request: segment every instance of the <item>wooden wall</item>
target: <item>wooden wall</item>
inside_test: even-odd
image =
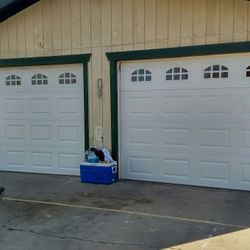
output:
[[[111,51],[120,51],[174,47],[203,44],[246,41],[250,38],[250,4],[243,0],[41,0],[40,2],[0,24],[0,58],[30,57],[37,56],[63,55],[85,53],[92,53],[92,58],[89,67],[90,86],[89,90],[90,102],[90,142],[97,145],[103,144],[95,139],[95,126],[103,127],[104,131],[103,145],[109,147],[111,142],[110,133],[110,103],[109,80],[109,66],[105,53]],[[97,96],[96,80],[101,77],[104,82],[104,94],[102,98]]]

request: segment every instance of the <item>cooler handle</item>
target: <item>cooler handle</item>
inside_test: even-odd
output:
[[[116,173],[117,171],[117,166],[113,166],[112,169],[112,174]]]

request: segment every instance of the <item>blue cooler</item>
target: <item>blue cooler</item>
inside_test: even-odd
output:
[[[102,184],[111,184],[118,180],[117,162],[109,163],[93,163],[85,162],[80,164],[80,172],[81,182],[91,183]]]

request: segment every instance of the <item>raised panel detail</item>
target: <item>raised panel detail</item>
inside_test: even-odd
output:
[[[51,127],[46,125],[42,126],[35,125],[37,126],[31,126],[31,136],[32,140],[50,140],[52,136],[51,133],[52,135],[51,131]]]
[[[163,129],[163,134],[162,136],[163,140],[163,144],[169,146],[185,146],[189,145],[190,141],[190,133],[189,129],[178,129],[170,128],[167,128]]]
[[[231,113],[231,98],[227,96],[204,96],[202,100],[202,113],[207,114],[227,114]]]
[[[48,98],[38,98],[36,99],[31,99],[31,112],[34,113],[50,113],[51,107],[50,103],[50,99]]]
[[[187,177],[188,179],[189,171],[189,161],[185,160],[173,159],[164,159],[163,162],[163,167],[162,172],[163,170],[163,175],[166,177],[170,176],[171,177]]]
[[[78,154],[70,153],[59,153],[58,155],[58,159],[59,167],[62,168],[67,168],[65,169],[69,168],[72,169],[72,168],[76,169],[74,168],[79,168],[79,156]]]
[[[245,113],[250,113],[250,97],[248,96],[249,97],[245,97],[244,108]]]
[[[242,169],[241,174],[241,180],[244,182],[250,182],[250,163],[242,163],[241,166],[241,171]]]
[[[186,97],[173,97],[165,96],[163,101],[164,111],[165,114],[187,114],[190,112],[191,108],[191,103],[190,98]]]
[[[129,143],[137,144],[152,145],[153,141],[153,130],[150,128],[130,128],[129,131]]]
[[[79,100],[74,98],[62,98],[58,99],[58,112],[61,113],[78,113],[79,111]]]
[[[151,158],[147,158],[143,157],[145,158],[129,158],[129,167],[130,173],[134,173],[147,174],[147,175],[149,174],[151,175],[153,171],[153,160]]]
[[[202,179],[206,179],[223,180],[229,180],[230,175],[229,170],[229,164],[225,162],[217,162],[207,161],[203,161],[201,162],[200,163],[200,176]]]
[[[242,133],[242,141],[243,145],[242,146],[246,148],[250,148],[250,130],[243,130]]]
[[[32,164],[33,166],[42,167],[51,167],[52,165],[52,154],[48,152],[32,152]]]
[[[59,141],[65,141],[78,142],[80,139],[80,131],[79,133],[80,128],[75,126],[59,126],[58,131],[58,137]]]
[[[201,145],[205,147],[229,147],[230,145],[230,131],[225,129],[218,130],[214,129],[202,129],[201,132]]]
[[[139,97],[135,98],[129,98],[128,101],[128,110],[130,114],[152,114],[153,112],[153,98]]]
[[[5,99],[4,102],[4,112],[7,113],[24,113],[24,103],[25,103],[23,99],[16,99],[8,98],[10,99]]]
[[[7,164],[12,165],[17,165],[24,166],[26,162],[26,152],[24,151],[8,151],[6,152]]]
[[[25,139],[25,126],[23,125],[6,125],[5,130],[5,135],[6,139],[10,139],[21,140]]]

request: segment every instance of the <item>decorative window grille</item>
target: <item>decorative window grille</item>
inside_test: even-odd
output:
[[[228,78],[229,74],[229,69],[225,66],[217,64],[213,65],[212,65],[206,68],[205,67],[204,74],[204,79],[213,79],[224,78]]]
[[[32,80],[31,81],[32,85],[48,85],[48,77],[44,74],[39,73],[37,74],[36,74],[32,76]]]
[[[166,72],[166,79],[167,81],[178,80],[188,80],[188,70],[184,68],[179,67],[175,67],[170,69]]]
[[[17,75],[13,74],[6,77],[6,86],[20,86],[21,84],[21,77]]]
[[[148,82],[152,81],[152,74],[149,70],[143,69],[137,69],[139,70],[135,70],[131,75],[131,81],[134,82]]]
[[[75,74],[68,72],[66,72],[62,74],[59,77],[59,84],[76,84],[77,82],[77,78]]]

